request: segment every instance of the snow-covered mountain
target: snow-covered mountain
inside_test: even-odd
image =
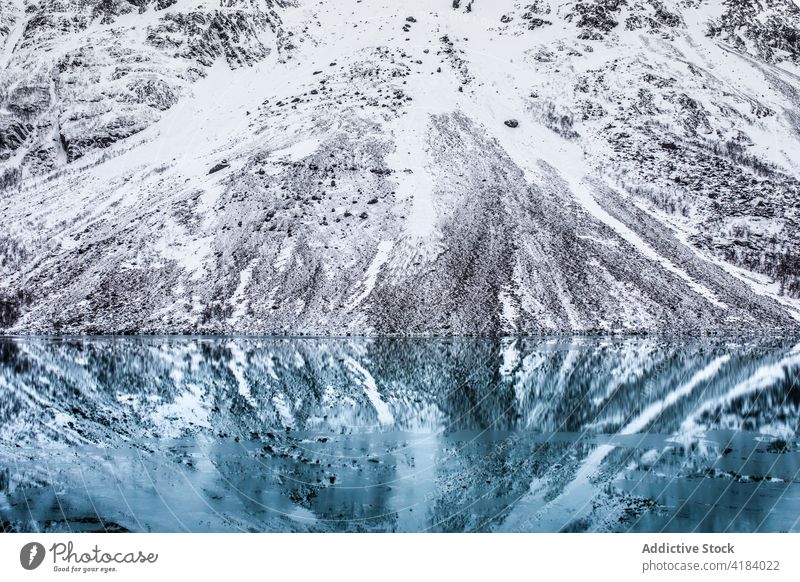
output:
[[[0,0],[0,330],[15,332],[462,333],[798,331],[800,316],[800,9],[796,0],[563,0],[411,0],[401,3],[384,0]]]

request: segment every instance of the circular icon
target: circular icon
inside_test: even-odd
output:
[[[33,570],[41,565],[45,557],[45,549],[43,545],[37,542],[30,542],[23,546],[20,552],[20,562],[23,568],[27,570]]]

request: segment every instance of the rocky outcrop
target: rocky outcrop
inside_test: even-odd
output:
[[[721,39],[738,49],[753,55],[769,63],[775,63],[787,59],[796,63],[800,58],[800,7],[792,0],[729,0],[724,3],[725,11],[717,18],[709,22],[708,33],[712,37]]]

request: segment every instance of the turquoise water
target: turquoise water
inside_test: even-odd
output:
[[[494,339],[8,338],[0,340],[0,520],[4,531],[421,531],[800,531],[800,345],[797,340],[759,339],[670,340],[650,338],[590,339]]]

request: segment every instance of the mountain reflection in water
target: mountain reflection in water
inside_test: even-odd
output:
[[[104,338],[86,339],[0,338],[0,521],[4,531],[635,531],[800,531],[800,384],[800,344],[788,340],[544,339],[337,339]]]

